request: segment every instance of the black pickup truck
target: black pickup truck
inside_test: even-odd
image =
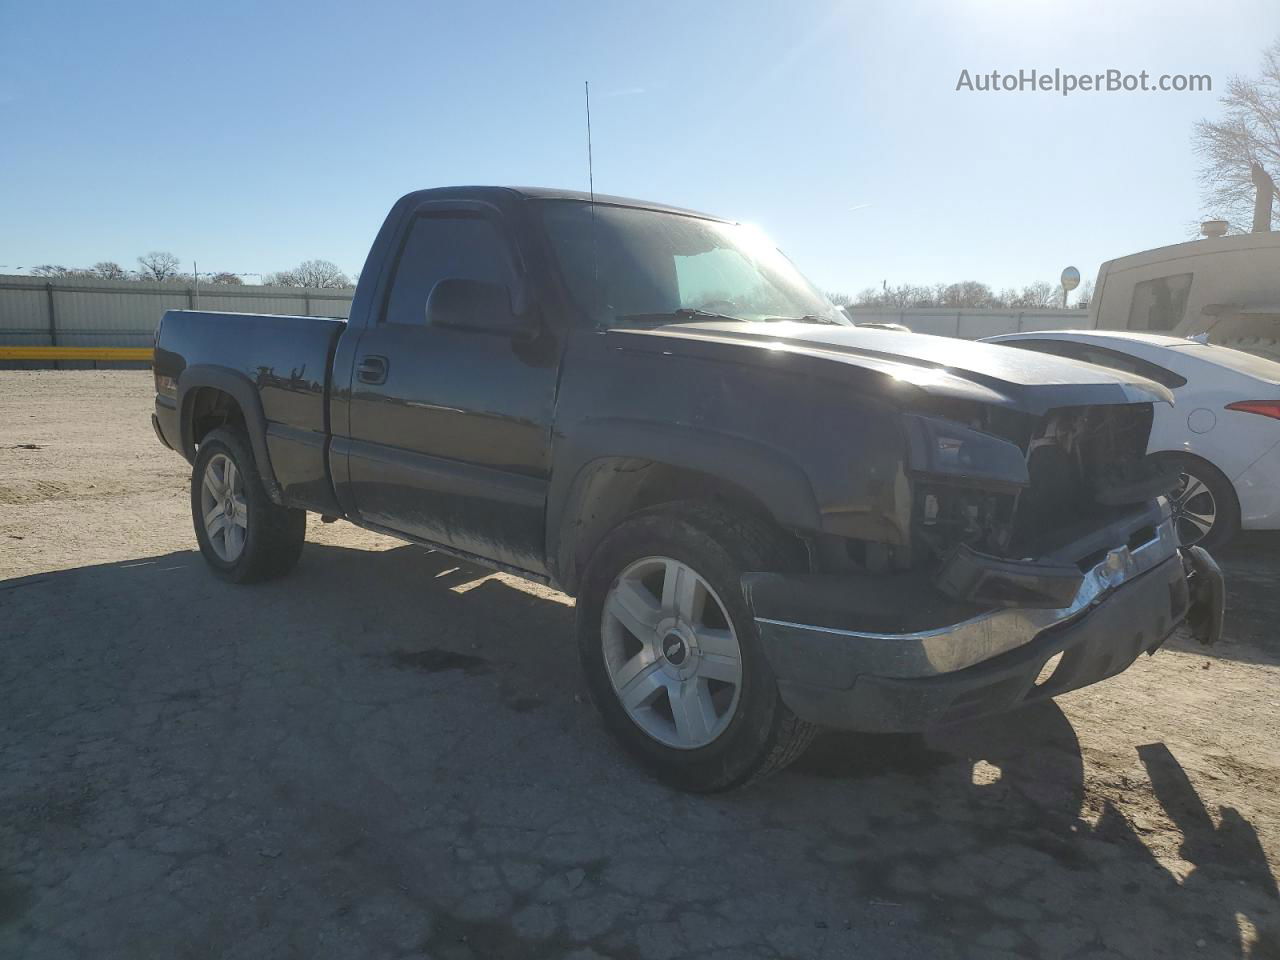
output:
[[[397,201],[373,243],[347,320],[171,310],[155,332],[155,429],[160,440],[193,463],[191,498],[196,540],[212,571],[238,583],[286,574],[301,554],[308,510],[550,584],[576,596],[579,651],[589,689],[612,733],[666,779],[690,790],[725,789],[780,768],[800,753],[818,725],[870,731],[915,731],[1024,704],[1112,676],[1160,646],[1184,620],[1205,643],[1221,632],[1223,578],[1204,550],[1178,550],[1163,493],[1172,482],[1143,459],[1154,404],[1172,402],[1166,388],[1135,376],[1012,348],[852,325],[755,229],[699,213],[625,199],[537,189],[473,187],[417,191]]]

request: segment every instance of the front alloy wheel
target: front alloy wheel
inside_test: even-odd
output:
[[[698,793],[730,789],[780,770],[797,757],[812,739],[814,728],[791,712],[783,700],[741,584],[743,572],[788,570],[803,562],[796,544],[765,519],[717,503],[681,502],[658,505],[632,515],[607,534],[593,552],[579,585],[576,617],[579,651],[589,692],[611,733],[636,757],[668,783]]]
[[[708,745],[724,732],[734,715],[742,685],[742,651],[725,606],[704,578],[690,566],[668,557],[648,557],[635,561],[623,570],[606,596],[601,633],[604,662],[616,694],[631,720],[645,733],[671,748],[690,750]]]

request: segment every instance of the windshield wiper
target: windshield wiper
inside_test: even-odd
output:
[[[657,324],[683,320],[699,319],[704,320],[720,320],[738,322],[747,322],[743,318],[692,308],[679,308],[668,312],[639,313],[626,315],[616,318],[616,322],[628,324],[639,324],[652,323]]]

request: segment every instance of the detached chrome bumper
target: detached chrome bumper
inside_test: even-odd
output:
[[[1150,512],[1129,517],[1109,542],[1134,544],[1110,549],[1084,575],[1071,603],[1054,609],[1007,606],[977,611],[944,625],[898,633],[845,627],[839,621],[857,617],[857,600],[841,603],[850,592],[848,578],[747,574],[742,581],[783,699],[801,717],[824,725],[849,729],[891,731],[920,730],[960,719],[1010,709],[1028,701],[1081,687],[1125,670],[1142,651],[1155,651],[1185,618],[1206,643],[1216,640],[1221,631],[1222,575],[1204,550],[1180,554],[1166,506],[1162,502]],[[812,597],[829,590],[824,602],[811,603],[824,614],[808,624],[797,619],[796,597]],[[903,604],[929,604],[928,590],[918,585],[902,592]],[[946,601],[939,605],[939,617],[964,606]],[[1054,670],[1042,677],[1047,662],[1062,654]]]

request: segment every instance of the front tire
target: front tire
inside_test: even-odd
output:
[[[258,582],[285,575],[297,564],[305,540],[306,514],[303,510],[284,507],[271,502],[262,483],[247,437],[241,430],[223,427],[209,432],[200,443],[192,475],[191,501],[194,530],[202,555],[215,575],[235,583]]]
[[[613,736],[661,779],[681,789],[702,792],[724,791],[776,772],[798,757],[811,741],[816,728],[795,716],[783,703],[739,583],[743,571],[784,569],[789,563],[786,544],[766,524],[715,506],[685,503],[644,511],[623,522],[601,542],[588,566],[578,598],[577,627],[580,657],[592,698]]]

